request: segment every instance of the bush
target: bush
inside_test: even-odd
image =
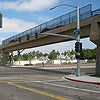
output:
[[[33,64],[24,64],[24,66],[33,66]]]

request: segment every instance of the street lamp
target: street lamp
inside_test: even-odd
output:
[[[79,34],[76,34],[76,41],[80,43],[80,19],[79,6],[74,6],[66,4],[60,4],[62,5],[58,5],[56,6],[51,8],[50,10],[52,10],[60,6],[67,6],[71,7],[76,8],[76,10],[77,14],[76,12],[77,18],[77,30],[75,31]],[[77,69],[76,76],[80,76],[80,58],[77,58]],[[77,55],[80,56],[80,51],[79,52],[78,50]]]

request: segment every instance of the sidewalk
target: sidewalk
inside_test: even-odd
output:
[[[68,75],[64,77],[66,79],[71,81],[75,81],[76,82],[88,83],[88,84],[96,84],[96,85],[100,85],[100,78],[95,77],[84,74],[79,77],[76,76],[74,75]],[[64,69],[65,70],[66,68],[73,68],[73,67],[44,67],[39,69],[44,69],[44,70],[54,70],[54,71],[59,71],[59,72],[62,72],[62,70],[61,69]],[[91,68],[91,66],[81,66],[81,68]],[[92,68],[94,68],[94,66],[92,66]],[[60,71],[56,69],[60,69]],[[74,67],[75,68],[75,67]]]
[[[65,76],[64,78],[71,81],[80,82],[92,84],[100,85],[100,78],[89,76],[87,76],[83,75],[85,76],[80,76],[78,77],[74,75],[67,75],[69,76]]]
[[[65,67],[43,67],[40,69],[63,69],[70,68],[74,68],[74,69],[78,67],[76,66],[72,67],[74,66],[67,66]],[[95,68],[95,66],[81,66],[81,68]]]

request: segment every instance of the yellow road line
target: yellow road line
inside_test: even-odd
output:
[[[24,80],[9,80],[5,79],[7,80],[3,79],[5,80],[0,80],[0,82],[28,82]]]
[[[32,88],[30,88],[20,85],[14,83],[8,82],[8,84],[9,84],[18,88],[19,88],[33,92],[39,94],[49,97],[59,100],[69,100],[69,99],[56,95],[45,92]]]

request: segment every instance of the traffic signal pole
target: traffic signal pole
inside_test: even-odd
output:
[[[77,42],[81,43],[80,42],[80,15],[79,17],[80,13],[79,10],[79,6],[76,6],[77,12],[77,29],[79,33],[78,33],[76,38]],[[77,56],[79,56],[77,59],[77,69],[76,76],[80,76],[80,51],[78,49]],[[80,47],[79,46],[79,48],[80,48]]]
[[[66,4],[62,4],[57,6],[56,6],[50,9],[51,10],[55,9],[56,7],[63,6],[68,6],[76,8],[76,10],[77,14],[76,12],[77,18],[77,28],[75,33],[75,37],[70,36],[66,35],[66,37],[65,35],[61,35],[49,33],[41,33],[44,34],[51,35],[64,37],[75,39],[78,43],[79,41],[79,49],[80,49],[80,11],[78,10],[80,10],[79,6],[74,6]],[[78,50],[78,52],[76,52],[76,56],[78,56],[77,61],[77,69],[76,76],[80,76],[80,50]]]

